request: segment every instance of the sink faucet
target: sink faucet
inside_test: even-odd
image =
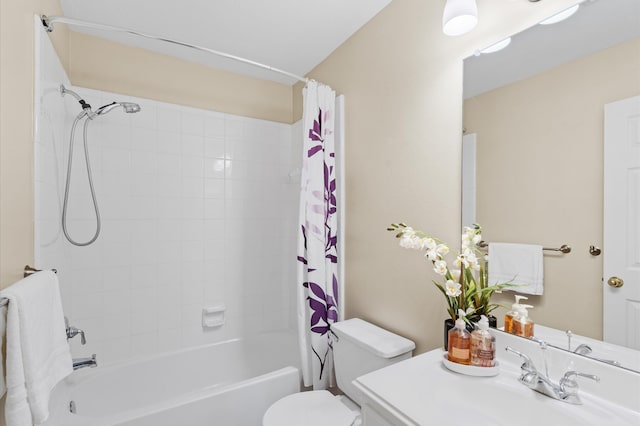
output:
[[[539,372],[535,367],[531,359],[526,355],[507,346],[505,350],[513,353],[521,357],[523,361],[521,368],[522,372],[519,381],[526,386],[533,390],[555,399],[565,402],[578,405],[582,404],[581,400],[578,394],[579,387],[574,377],[580,376],[591,379],[597,382],[601,379],[597,376],[576,371],[567,371],[557,384],[553,383],[551,379]]]
[[[73,370],[77,370],[83,368],[88,368],[86,367],[92,368],[97,367],[97,365],[96,354],[92,354],[92,356],[88,358],[75,358],[72,360],[73,364]]]
[[[585,356],[593,359],[599,361],[613,365],[618,366],[622,364],[615,360],[606,359],[598,358],[592,355],[593,350],[589,345],[585,344],[579,344],[573,352],[577,354]]]

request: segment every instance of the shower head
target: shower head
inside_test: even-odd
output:
[[[139,104],[127,102],[113,102],[103,106],[97,109],[95,112],[96,115],[101,115],[105,114],[118,107],[122,107],[126,113],[135,113],[140,112],[141,108]]]

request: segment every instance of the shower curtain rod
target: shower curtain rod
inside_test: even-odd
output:
[[[124,28],[89,22],[62,16],[49,16],[41,15],[41,21],[47,32],[53,32],[54,28],[53,24],[57,22],[69,25],[96,29],[110,31],[125,33],[177,45],[208,53],[258,67],[290,77],[305,83],[309,81],[307,78],[276,68],[254,61],[237,56],[196,45],[176,40],[131,30]]]

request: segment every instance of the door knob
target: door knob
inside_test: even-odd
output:
[[[624,284],[624,280],[618,277],[614,276],[612,276],[607,280],[608,285],[614,288],[619,288],[623,286]]]

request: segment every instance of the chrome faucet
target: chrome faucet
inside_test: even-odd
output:
[[[579,387],[574,377],[580,376],[591,379],[597,382],[601,379],[597,376],[576,371],[567,371],[557,384],[553,383],[548,377],[538,371],[535,367],[531,359],[526,355],[507,346],[505,350],[513,353],[521,357],[523,361],[521,368],[522,372],[519,381],[526,386],[535,391],[555,399],[565,402],[578,405],[582,404],[581,400],[578,394]]]
[[[64,319],[65,321],[65,328],[67,339],[68,340],[75,337],[76,335],[80,334],[81,338],[81,344],[84,345],[86,344],[85,332],[84,331],[73,326],[70,326],[69,323],[68,319],[65,315]]]
[[[93,355],[89,358],[76,358],[72,360],[73,364],[73,370],[77,370],[83,368],[88,368],[86,367],[92,368],[97,367],[97,365],[96,354],[91,354]]]
[[[615,360],[606,359],[598,358],[592,355],[593,350],[589,345],[585,344],[579,344],[573,352],[577,354],[585,356],[595,360],[613,365],[618,366],[622,364]]]

